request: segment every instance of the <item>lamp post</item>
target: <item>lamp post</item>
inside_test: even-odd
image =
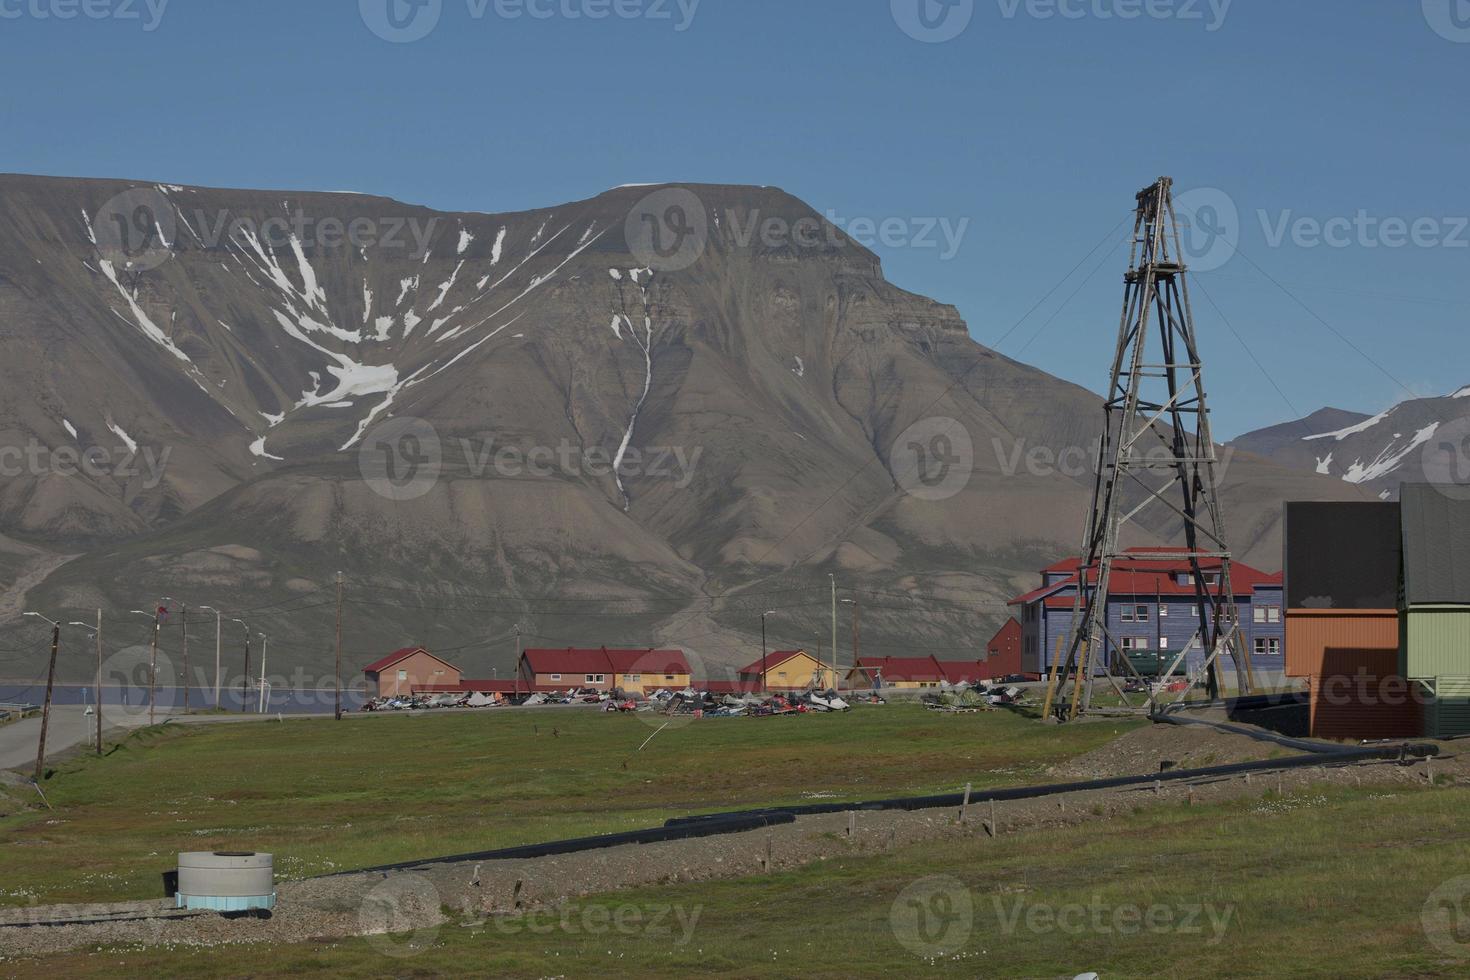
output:
[[[102,688],[102,611],[99,607],[97,611],[97,621],[95,627],[95,635],[97,662],[94,691],[95,737],[97,755],[102,754],[102,727],[101,710]],[[89,629],[93,629],[92,625],[79,622],[73,622],[68,625]]]
[[[840,674],[838,668],[837,619],[837,590],[834,574],[829,573],[829,581],[831,589],[831,649],[833,657],[834,688],[840,689]]]
[[[216,615],[216,665],[214,683],[214,699],[216,708],[219,708],[222,643],[222,614],[218,608],[207,605],[201,605],[199,609],[213,611]]]
[[[244,662],[241,687],[241,709],[242,713],[248,712],[248,705],[247,701],[250,653],[250,631],[248,626],[242,619],[232,619],[232,622],[238,623],[242,626],[243,636]]]
[[[774,615],[774,611],[766,611],[761,614],[762,656],[762,669],[761,673],[762,683],[762,693],[769,693],[767,670],[767,651],[766,628],[766,620],[769,615]]]
[[[841,599],[841,603],[853,606],[852,633],[853,667],[857,669],[859,658],[859,638],[860,604],[857,599]]]
[[[259,689],[259,698],[258,713],[264,713],[266,705],[266,654],[268,638],[266,634],[257,632],[262,641],[261,670]]]
[[[156,661],[160,623],[160,614],[158,609],[151,613],[141,610],[131,610],[133,614],[141,615],[152,619],[152,626],[150,644],[149,703],[149,727],[154,724]]]
[[[43,777],[43,769],[46,738],[52,699],[55,671],[59,648],[60,624],[37,612],[25,612],[23,616],[34,616],[48,622],[52,627],[52,633],[47,682],[44,699],[37,757],[34,775],[34,781],[38,789]]]

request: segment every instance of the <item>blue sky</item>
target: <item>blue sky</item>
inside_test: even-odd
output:
[[[947,0],[734,0],[445,0],[399,22],[428,33],[404,44],[380,38],[385,1],[289,0],[0,0],[0,170],[228,186],[363,191],[448,209],[500,211],[561,203],[628,182],[679,180],[777,185],[838,216],[902,220],[916,239],[875,246],[895,284],[958,305],[977,340],[1097,391],[1104,385],[1120,300],[1126,217],[1137,189],[1162,173],[1209,206],[1207,224],[1239,235],[1239,252],[1206,250],[1195,298],[1218,434],[1228,436],[1329,405],[1373,412],[1412,394],[1444,394],[1470,383],[1469,132],[1463,106],[1470,84],[1470,0]],[[933,219],[964,231],[952,256],[917,235]],[[942,41],[924,41],[919,3]]]

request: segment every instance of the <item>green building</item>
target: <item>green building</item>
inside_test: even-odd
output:
[[[1403,576],[1400,603],[1400,667],[1402,675],[1420,686],[1424,697],[1425,734],[1433,738],[1470,733],[1470,487],[1407,484],[1402,487]]]

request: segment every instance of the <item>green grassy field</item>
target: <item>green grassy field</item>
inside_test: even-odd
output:
[[[1149,807],[1117,819],[1070,828],[904,849],[891,855],[830,861],[771,876],[644,889],[573,902],[562,915],[477,923],[463,919],[414,935],[279,947],[93,951],[5,964],[16,975],[133,975],[218,977],[324,971],[343,976],[814,976],[1071,976],[1092,969],[1104,976],[1464,976],[1470,969],[1470,934],[1449,911],[1469,890],[1470,853],[1464,846],[1465,789],[1449,788],[1378,792],[1326,788],[1221,805]]]
[[[172,867],[177,851],[246,848],[275,852],[277,872],[284,879],[406,860],[657,825],[669,817],[739,807],[800,802],[819,792],[843,799],[959,790],[968,780],[979,786],[1039,782],[1045,765],[1096,748],[1137,722],[1051,728],[1003,713],[941,715],[894,703],[844,714],[758,719],[712,719],[662,731],[638,752],[655,729],[645,718],[580,710],[472,713],[250,724],[166,726],[133,734],[100,759],[84,753],[60,765],[44,787],[54,811],[28,810],[0,818],[5,857],[0,904],[122,900],[161,896],[159,873]],[[11,787],[12,800],[28,791]]]

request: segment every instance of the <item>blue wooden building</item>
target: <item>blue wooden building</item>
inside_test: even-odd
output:
[[[1123,648],[1118,650],[1109,641],[1107,662],[1096,665],[1100,673],[1121,654],[1129,654],[1137,664],[1140,659],[1161,658],[1165,668],[1199,629],[1199,610],[1187,561],[1117,560],[1110,583],[1107,617],[1108,631]],[[1081,559],[1068,558],[1042,570],[1040,588],[1010,601],[1022,625],[1022,669],[1026,674],[1045,675],[1059,652],[1064,661],[1069,650]],[[1285,623],[1283,613],[1283,575],[1268,574],[1237,561],[1231,563],[1231,577],[1245,641],[1252,654],[1252,665],[1258,674],[1284,671]],[[1186,657],[1187,670],[1203,662],[1205,651],[1195,641]],[[1222,657],[1221,677],[1233,677],[1234,664]],[[1219,573],[1219,563],[1203,563],[1206,576]],[[1095,585],[1095,570],[1088,571],[1089,589]],[[1159,547],[1135,549],[1157,554]]]

